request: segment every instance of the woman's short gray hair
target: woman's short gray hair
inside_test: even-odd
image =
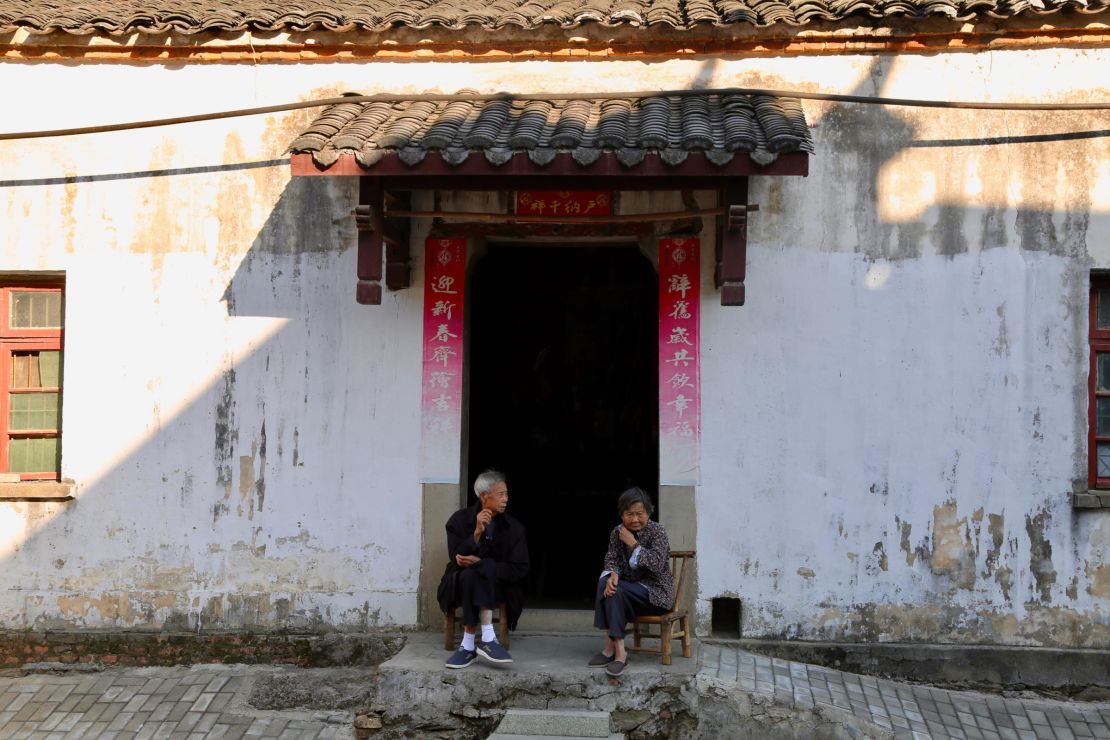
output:
[[[474,483],[474,490],[476,495],[480,495],[484,493],[488,493],[495,484],[506,482],[506,476],[501,472],[494,469],[488,469],[478,475]]]
[[[641,504],[649,517],[653,514],[654,508],[649,495],[642,489],[638,487],[633,487],[623,492],[618,499],[618,515],[621,515],[637,503]]]

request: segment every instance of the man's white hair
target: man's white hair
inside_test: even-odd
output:
[[[490,491],[492,487],[498,483],[506,482],[506,477],[502,472],[492,469],[487,469],[478,476],[474,483],[474,490],[476,495],[481,495]]]

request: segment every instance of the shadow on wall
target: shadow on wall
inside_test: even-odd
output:
[[[357,185],[328,178],[303,178],[290,181],[223,292],[228,328],[243,320],[268,317],[287,320],[281,327],[235,356],[222,336],[196,351],[212,355],[217,372],[175,415],[163,419],[155,404],[146,436],[99,479],[82,486],[78,499],[66,504],[4,503],[31,533],[2,559],[8,588],[0,598],[0,625],[11,628],[91,627],[169,629],[365,627],[402,620],[417,607],[412,589],[420,563],[398,558],[409,523],[369,511],[370,490],[381,478],[371,463],[414,455],[414,439],[395,432],[395,449],[367,450],[367,430],[394,429],[414,413],[378,408],[376,388],[394,388],[408,376],[419,375],[416,358],[395,335],[402,318],[419,332],[417,305],[404,305],[405,295],[376,308],[354,304],[354,207]],[[1087,214],[932,203],[934,223],[883,218],[884,171],[909,151],[943,148],[940,139],[916,146],[914,127],[879,106],[832,106],[820,122],[829,190],[836,181],[855,189],[851,233],[842,243],[874,259],[901,260],[921,257],[930,231],[942,255],[991,248],[1047,249],[1077,258],[1076,275],[1082,277]],[[822,181],[814,177],[787,190],[771,181],[752,194],[772,212],[800,207],[785,192],[820,200],[830,195],[812,190]],[[1026,237],[1009,244],[1003,222],[1012,220]],[[966,224],[981,222],[977,245],[969,244]],[[950,153],[970,151],[975,144],[961,138]],[[981,611],[1013,610],[1012,606],[982,602]],[[1056,557],[1071,557],[1076,548],[1060,542]],[[874,78],[880,79],[891,60],[877,59]],[[1085,287],[1076,283],[1073,298],[1081,306]],[[1053,139],[1006,146],[1052,146]],[[1087,371],[1077,353],[1075,381]],[[391,355],[389,372],[373,360]],[[403,478],[408,467],[398,463],[393,480]],[[860,240],[869,232],[881,235],[877,243]],[[892,538],[885,551],[897,552],[900,544]],[[992,639],[976,633],[963,639]]]
[[[211,359],[211,376],[176,413],[165,414],[153,398],[145,436],[98,479],[80,486],[78,498],[68,503],[4,502],[26,536],[7,552],[2,569],[8,586],[0,598],[0,625],[9,628],[93,627],[186,629],[351,627],[360,629],[406,619],[418,564],[395,563],[382,573],[382,544],[390,548],[389,527],[405,529],[409,523],[371,514],[368,503],[372,485],[365,441],[373,426],[391,423],[375,417],[375,394],[356,381],[382,350],[367,343],[389,312],[354,306],[353,220],[342,215],[352,207],[348,184],[316,178],[290,181],[223,292],[228,316],[207,345],[196,350]],[[68,371],[94,363],[70,354]],[[212,315],[195,304],[178,306],[180,311]],[[150,384],[134,391],[151,398]],[[65,445],[80,443],[75,432]]]
[[[302,271],[308,267],[320,268],[333,264],[337,253],[355,244],[356,232],[353,215],[345,211],[353,210],[357,197],[357,182],[352,178],[304,178],[291,178],[271,214],[229,283],[223,297],[229,316],[254,316],[303,318],[315,296],[305,296],[302,290]],[[341,299],[353,298],[355,279],[353,270],[335,275],[335,289]],[[337,200],[350,204],[346,207],[336,205]]]
[[[805,469],[807,503],[781,502],[751,525],[776,527],[793,513],[809,522],[831,521],[831,535],[812,549],[775,535],[760,547],[734,546],[742,576],[720,578],[726,589],[744,584],[744,626],[749,636],[797,639],[981,642],[1104,647],[1108,629],[1098,604],[1110,595],[1110,531],[1098,515],[1078,515],[1071,509],[1071,491],[1086,489],[1087,295],[1091,250],[1110,233],[1110,213],[1092,209],[1100,163],[1110,161],[1110,134],[1096,114],[992,113],[816,104],[816,151],[808,181],[769,178],[754,182],[750,199],[762,207],[750,227],[749,312],[761,315],[751,368],[791,359],[794,378],[842,397],[852,383],[867,389],[823,409],[825,421],[814,423],[805,405],[797,409],[797,426],[779,423],[773,432],[820,457],[836,432],[814,433],[806,426],[836,428],[838,416],[883,413],[881,424],[844,424],[840,436],[860,430],[860,439],[830,449],[856,451],[848,463],[800,462],[796,451],[767,449],[738,432],[746,442],[717,450],[725,458],[766,451],[770,459],[750,481],[782,483],[766,470]],[[890,461],[871,450],[899,449],[880,437],[883,424],[957,429],[951,440],[923,435],[916,442],[954,451],[949,477],[918,485],[916,501],[891,485]],[[983,368],[1002,362],[1030,370],[1034,383],[1010,383],[1017,376],[983,378],[965,356],[948,363],[934,357],[928,367],[940,371],[925,384],[894,389],[869,386],[876,378],[922,378],[907,371],[905,347],[914,346],[913,330],[931,322],[941,325],[936,336],[950,336],[984,354]],[[944,424],[948,397],[922,412],[936,424],[895,417],[891,409],[911,414],[906,398],[932,387],[962,398],[974,380],[1010,386],[986,403],[957,411],[964,419]],[[944,275],[950,261],[967,256],[967,273],[945,288],[882,300],[877,291]],[[998,438],[964,437],[960,424],[998,409],[1007,412],[999,422],[1008,438],[1025,437],[1024,449],[1003,449]],[[771,396],[743,409],[753,423],[791,417],[791,397],[775,398],[782,386],[769,382]],[[998,276],[982,275],[1000,262],[975,258],[989,253],[1017,255],[1007,269],[1023,302],[1007,306]],[[879,95],[895,58],[881,58],[854,95]],[[701,594],[700,628],[710,630],[713,600],[741,596],[725,589]],[[794,248],[852,255],[850,260],[795,260],[780,252]],[[1016,484],[1005,476],[1011,464],[1038,471],[1018,479],[1015,496],[997,495]],[[1038,387],[1067,398],[1057,409],[1038,408]],[[868,273],[857,285],[822,285],[822,280],[856,278],[849,261]],[[819,525],[799,524],[790,537],[823,536]],[[771,502],[782,486],[753,491],[752,501]],[[897,263],[927,259],[934,267],[901,272]],[[813,561],[782,562],[783,552],[816,553]],[[842,363],[815,359],[825,348],[842,351]],[[1065,257],[1060,278],[1042,256]],[[994,321],[996,337],[977,336],[974,331]],[[938,354],[948,346],[942,342],[919,349]],[[968,305],[983,312],[978,318],[959,311]],[[831,306],[852,306],[840,320]],[[857,481],[875,474],[869,491]],[[790,306],[790,295],[813,299]],[[720,526],[705,538],[726,536]],[[894,272],[901,279],[882,284]]]

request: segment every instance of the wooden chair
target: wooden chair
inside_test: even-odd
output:
[[[499,602],[494,609],[493,622],[500,644],[507,650],[509,646],[508,609],[505,602]],[[445,613],[444,626],[444,646],[446,650],[454,650],[459,644],[456,634],[456,621],[461,621],[461,613],[457,618],[456,613],[460,611],[460,606]]]
[[[675,602],[666,614],[655,616],[640,616],[633,620],[633,646],[629,649],[634,652],[661,653],[663,665],[672,665],[672,640],[681,638],[683,656],[687,658],[691,657],[691,637],[687,609],[681,606],[684,581],[687,568],[697,553],[693,550],[683,551],[671,550],[671,570],[675,585]],[[641,642],[642,638],[661,639],[661,644],[659,648],[642,647]],[[659,634],[641,632],[641,626],[659,624]],[[679,628],[675,632],[676,622]]]

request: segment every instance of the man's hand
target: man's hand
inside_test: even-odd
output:
[[[633,549],[638,545],[638,542],[632,533],[621,524],[618,529],[618,537],[628,548]]]
[[[456,555],[456,563],[461,568],[466,568],[472,566],[481,560],[478,556],[468,555]]]
[[[483,509],[477,514],[476,525],[473,536],[476,542],[479,541],[486,527],[492,520],[493,516],[493,512],[487,509]]]
[[[619,581],[619,577],[616,572],[612,572],[609,576],[604,592],[604,597],[611,597],[617,592],[617,588]]]

